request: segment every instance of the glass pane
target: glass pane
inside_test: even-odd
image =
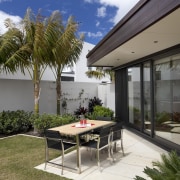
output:
[[[176,55],[156,62],[155,65],[155,116],[155,131],[156,135],[171,141],[175,143],[180,144],[180,89],[180,55]]]
[[[150,63],[145,63],[143,66],[143,74],[144,80],[143,85],[144,89],[143,93],[144,91],[144,119],[143,117],[144,121],[144,130],[149,133],[150,133],[151,129],[151,116],[150,118],[151,112],[151,104],[150,87]]]
[[[140,101],[141,103],[140,94],[140,67],[138,66],[134,66],[136,67],[129,68],[128,71],[128,92],[129,110],[129,122],[134,125],[138,128],[142,127],[141,126],[141,110]]]

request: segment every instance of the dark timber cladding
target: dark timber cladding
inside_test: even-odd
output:
[[[138,34],[144,30],[164,17],[173,11],[180,6],[180,0],[140,0],[134,8],[116,25],[99,43],[87,54],[88,66],[93,66],[93,62],[94,63],[106,55]]]

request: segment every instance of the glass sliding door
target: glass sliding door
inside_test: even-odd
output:
[[[154,66],[155,72],[155,134],[163,138],[173,142],[179,145],[180,145],[180,54],[173,56],[169,57],[156,61]]]
[[[135,128],[140,129],[142,124],[141,123],[141,99],[140,82],[140,66],[133,66],[135,67],[128,68],[128,99],[129,117],[129,123],[131,123]]]
[[[151,132],[151,95],[150,88],[151,90],[150,83],[150,62],[148,62],[143,64],[143,108],[144,112],[143,115],[144,125],[143,129],[146,133],[150,134]]]

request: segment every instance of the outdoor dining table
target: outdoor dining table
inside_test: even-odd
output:
[[[84,125],[79,122],[69,124],[56,127],[50,129],[50,130],[59,131],[61,135],[68,136],[74,136],[75,138],[76,147],[77,153],[77,173],[81,174],[81,161],[80,144],[80,136],[83,134],[89,133],[96,129],[103,127],[110,126],[116,123],[112,121],[93,120],[87,120],[85,125],[84,123]]]

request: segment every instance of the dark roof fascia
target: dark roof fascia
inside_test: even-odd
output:
[[[120,27],[128,21],[128,19],[130,19],[137,10],[138,12],[138,8],[139,9],[149,0],[140,0],[135,6],[135,7],[128,12],[125,17],[120,20],[113,28],[113,29],[109,31],[101,41],[90,51],[89,52],[86,57],[87,57],[87,58],[97,50],[102,44],[106,42],[106,40],[110,38],[112,35],[113,34],[117,31],[118,31]]]
[[[86,56],[88,61],[87,64],[88,66],[92,66],[95,62],[109,53],[135,36],[140,33],[144,30],[164,17],[169,14],[176,9],[180,7],[180,0],[140,0],[132,10],[114,27]]]

